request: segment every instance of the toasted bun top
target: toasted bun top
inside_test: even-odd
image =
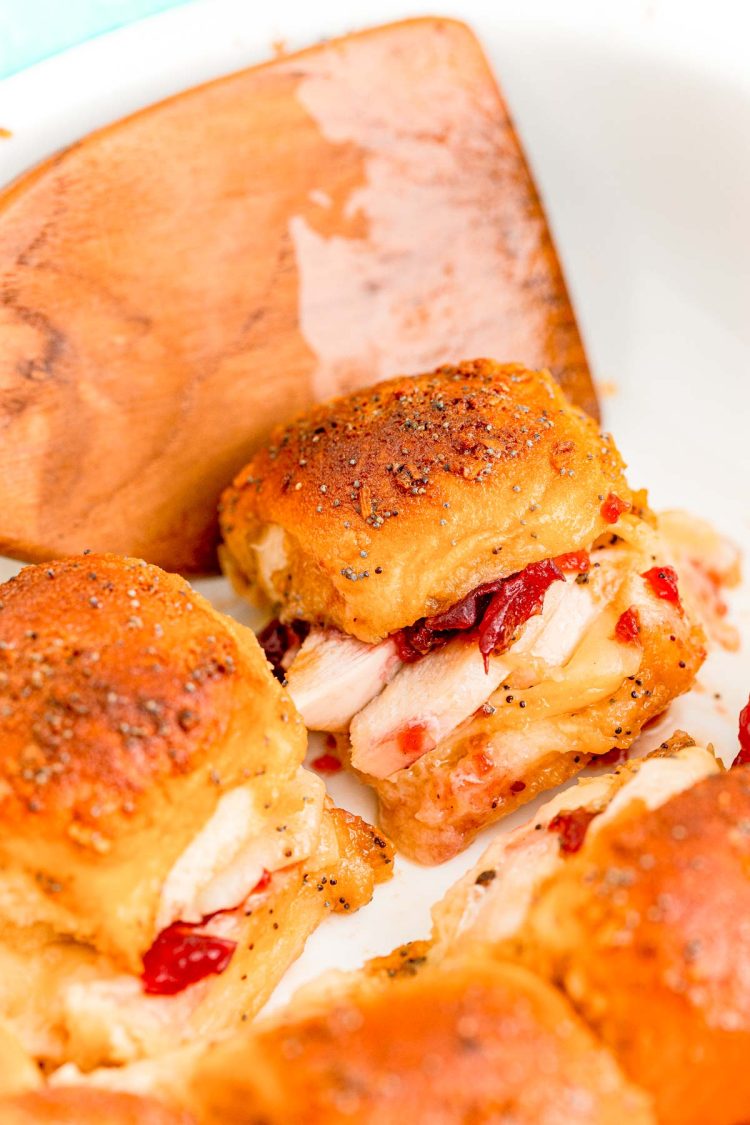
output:
[[[5,882],[0,880],[0,911],[11,910],[13,921],[50,921],[57,927],[98,942],[104,929],[110,937],[99,946],[129,944],[129,910],[138,917],[142,943],[149,944],[148,921],[164,875],[213,811],[222,792],[262,770],[282,778],[295,772],[304,754],[305,735],[289,701],[273,679],[253,635],[213,609],[180,578],[136,560],[94,554],[27,568],[0,588],[0,811],[3,825],[0,852]],[[26,877],[21,917],[6,880],[12,876]]]
[[[205,1125],[230,1121],[327,1125],[355,1121],[374,1125],[413,1120],[441,1124],[504,1120],[533,1125],[595,1122],[599,1124],[652,1121],[641,1098],[626,1084],[609,1054],[600,1048],[561,995],[524,969],[499,963],[479,950],[472,959],[448,968],[422,967],[415,975],[377,981],[363,976],[349,993],[322,1000],[319,1010],[295,1017],[293,1007],[278,1019],[259,1024],[253,1034],[214,1047],[199,1066],[192,1083],[196,1112]]]
[[[653,1094],[660,1122],[718,1124],[750,1120],[750,970],[750,766],[711,776],[647,813],[633,807],[589,838],[578,856],[570,858],[548,886],[532,913],[533,934],[551,959],[551,971],[564,982],[576,1005],[619,1056],[628,1074]]]
[[[480,359],[415,377],[400,377],[312,408],[275,432],[223,496],[221,517],[228,567],[267,598],[281,606],[285,615],[332,624],[369,642],[449,606],[481,582],[518,571],[533,561],[587,547],[609,526],[600,509],[610,491],[628,503],[633,501],[616,447],[588,416],[568,402],[549,374]]]
[[[91,556],[27,568],[0,588],[0,688],[4,705],[0,719],[0,767],[10,792],[3,794],[2,819],[36,834],[35,812],[62,831],[76,827],[75,834],[84,837],[132,816],[134,806],[155,779],[192,770],[203,753],[225,733],[230,718],[238,652],[237,638],[181,579],[136,561],[110,556]]]
[[[10,1027],[0,1022],[0,1098],[36,1089],[42,1084],[42,1075],[40,1069]]]
[[[62,1087],[53,1089],[46,1089],[0,1100],[0,1119],[4,1125],[105,1125],[195,1125],[193,1118],[185,1112],[171,1109],[150,1098],[124,1093],[85,1087]]]

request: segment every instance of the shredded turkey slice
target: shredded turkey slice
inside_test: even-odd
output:
[[[394,676],[401,665],[394,642],[389,639],[375,645],[368,644],[335,630],[313,628],[305,640],[287,673],[288,690],[308,729],[337,732],[347,730],[352,717],[372,700]]]
[[[265,871],[272,872],[308,857],[315,849],[319,838],[325,791],[323,782],[315,775],[301,768],[295,778],[280,788],[279,797],[268,809],[262,808],[249,786],[236,787],[222,796],[212,816],[174,864],[163,885],[156,929],[161,930],[175,921],[197,922],[216,911],[234,908],[241,903],[259,882]],[[283,832],[277,831],[278,823],[286,826]]]

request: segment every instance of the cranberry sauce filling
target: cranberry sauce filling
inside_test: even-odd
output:
[[[588,573],[590,569],[590,557],[588,552],[584,550],[569,552],[558,556],[553,560],[562,572],[581,573],[579,574]]]
[[[335,755],[326,752],[313,759],[311,764],[318,772],[325,773],[334,773],[340,771],[342,767],[341,762]]]
[[[607,523],[614,524],[619,520],[620,515],[629,510],[632,506],[629,502],[622,499],[613,493],[609,493],[602,503],[600,510],[602,516]]]
[[[503,651],[509,647],[518,628],[530,618],[541,612],[546,592],[551,584],[564,578],[564,573],[587,573],[591,567],[588,551],[579,550],[531,564],[520,572],[479,585],[448,609],[438,614],[425,618],[392,634],[400,660],[405,663],[415,663],[430,652],[443,646],[457,633],[474,631],[487,669],[490,653]],[[287,653],[305,640],[310,628],[307,622],[296,620],[288,625],[274,618],[257,636],[276,678],[283,682],[285,678],[283,662]]]
[[[288,650],[301,644],[308,635],[310,627],[307,622],[296,620],[289,624],[285,624],[277,619],[272,619],[257,636],[258,641],[272,667],[273,674],[279,681],[283,682],[285,678],[282,662]]]
[[[674,569],[668,566],[656,566],[643,573],[642,576],[650,586],[656,596],[680,607],[680,600],[678,588],[678,576]]]
[[[732,764],[734,766],[750,764],[750,699],[747,704],[742,710],[739,717],[739,735],[740,749]]]
[[[553,560],[544,560],[505,580],[501,588],[493,597],[479,627],[479,647],[484,659],[485,671],[488,667],[489,655],[495,651],[504,652],[511,644],[516,630],[530,618],[541,612],[545,594],[551,584],[563,578],[562,572]]]
[[[583,844],[590,822],[599,814],[580,808],[569,811],[559,813],[549,822],[548,831],[559,833],[559,845],[561,853],[570,854],[578,852]]]
[[[251,893],[256,894],[262,892],[269,886],[272,877],[271,873],[265,868],[259,880],[253,889]]]
[[[175,922],[160,933],[148,951],[144,954],[142,979],[144,990],[148,994],[173,995],[212,974],[220,974],[228,967],[236,947],[236,942],[213,936],[194,932],[194,924]]]
[[[435,741],[430,736],[426,724],[418,723],[407,727],[398,732],[397,739],[399,749],[404,758],[405,765],[410,765],[435,746]]]
[[[418,661],[429,652],[446,644],[457,633],[476,629],[479,648],[487,668],[490,654],[508,648],[517,629],[529,619],[541,611],[545,594],[552,583],[563,579],[563,569],[556,560],[547,559],[529,565],[524,570],[510,576],[480,585],[449,609],[439,614],[423,619],[393,635],[400,659],[406,663]],[[572,556],[562,556],[568,563]],[[588,555],[584,564],[588,569]]]
[[[235,941],[194,931],[225,911],[217,911],[196,923],[176,921],[159,933],[151,946],[143,956],[143,971],[141,977],[145,993],[158,995],[174,995],[210,975],[223,973],[229,965],[237,945]],[[255,894],[265,890],[271,882],[271,873],[264,869],[259,880],[250,893]]]
[[[637,611],[634,607],[630,607],[622,613],[617,622],[614,630],[616,639],[624,643],[633,643],[637,642],[640,631],[640,619]]]

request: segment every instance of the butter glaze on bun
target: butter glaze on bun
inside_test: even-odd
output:
[[[265,659],[251,632],[218,613],[182,579],[136,560],[93,555],[27,568],[0,588],[0,814],[3,824],[0,858],[4,872],[15,880],[0,879],[0,911],[20,922],[47,922],[139,971],[141,954],[155,935],[157,898],[168,870],[214,811],[222,792],[272,764],[276,778],[292,777],[304,755],[305,731],[288,698],[269,675]],[[23,890],[22,916],[14,915],[12,897]]]
[[[0,1121],[5,1125],[195,1125],[195,1119],[186,1112],[168,1107],[149,1097],[142,1097],[133,1094],[81,1087],[68,1087],[55,1089],[46,1089],[0,1100]]]
[[[84,1071],[172,1050],[183,1042],[207,1040],[241,1025],[258,1011],[311,932],[329,911],[354,911],[371,897],[374,884],[390,876],[392,848],[369,824],[331,805],[320,777],[302,768],[307,734],[288,697],[272,675],[253,633],[214,610],[180,578],[135,560],[111,556],[86,556],[29,568],[0,588],[0,1014],[29,1054],[50,1069],[71,1061]]]
[[[638,801],[589,837],[578,855],[571,856],[540,894],[522,934],[532,962],[561,983],[590,1026],[615,1053],[629,1077],[652,1094],[661,1125],[725,1125],[750,1120],[750,921],[750,768],[745,766],[710,776],[648,812]]]
[[[516,1125],[649,1125],[653,1120],[645,1099],[623,1077],[611,1056],[600,1046],[559,993],[521,967],[496,962],[491,954],[473,949],[471,958],[448,967],[416,967],[415,974],[373,979],[361,973],[345,994],[322,997],[306,1014],[302,1002],[277,1018],[257,1024],[254,1033],[212,1048],[193,1072],[189,1102],[205,1125],[227,1122],[272,1125],[342,1125],[353,1120],[368,1125],[390,1125],[399,1120],[448,1125],[458,1122],[512,1121]]]
[[[400,377],[314,407],[276,431],[223,495],[221,517],[227,570],[257,595],[280,607],[282,616],[333,626],[371,643],[425,616],[443,611],[483,581],[519,571],[534,561],[587,548],[610,526],[602,514],[602,503],[611,492],[629,505],[637,503],[624,477],[624,466],[611,438],[587,415],[568,401],[549,374],[480,358],[415,377]]]

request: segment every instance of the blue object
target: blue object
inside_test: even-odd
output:
[[[34,63],[103,33],[136,21],[141,18],[176,6],[185,0],[0,0],[0,79]]]

